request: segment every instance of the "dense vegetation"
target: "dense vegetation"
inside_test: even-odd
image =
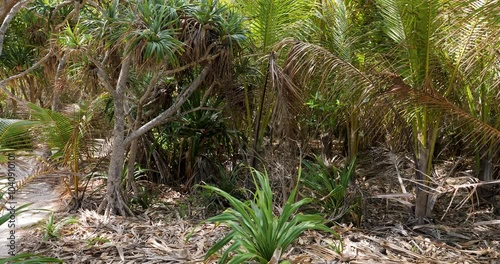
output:
[[[88,181],[106,179],[106,196],[95,210],[106,215],[132,216],[149,206],[152,194],[148,184],[166,184],[191,195],[201,195],[207,207],[214,205],[214,194],[206,194],[208,188],[228,199],[233,209],[209,220],[225,222],[235,230],[213,248],[218,250],[232,239],[236,241],[225,253],[236,252],[233,262],[251,259],[264,263],[277,256],[305,229],[329,230],[323,223],[342,220],[361,225],[363,212],[362,191],[358,186],[363,179],[363,152],[374,147],[385,149],[396,155],[411,153],[414,176],[403,183],[413,195],[414,214],[420,224],[429,216],[436,200],[435,161],[444,155],[462,158],[474,166],[473,175],[483,183],[497,179],[500,173],[498,150],[500,145],[500,22],[498,1],[418,0],[224,0],[149,0],[117,1],[7,0],[0,4],[0,149],[4,163],[9,152],[25,153],[38,148],[44,148],[52,168],[67,168],[68,172],[61,181],[71,194],[71,211],[82,208]],[[494,185],[478,186],[478,196],[498,207]],[[255,223],[268,227],[276,237],[266,239]],[[259,234],[268,248],[261,248],[250,238]],[[283,206],[281,213],[275,216],[273,203]],[[298,209],[323,216],[296,214]],[[196,188],[206,183],[218,187]],[[297,192],[306,198],[297,202]],[[240,202],[254,196],[252,203]]]

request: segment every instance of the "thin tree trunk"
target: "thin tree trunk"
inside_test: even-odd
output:
[[[12,8],[19,0],[0,0],[0,26],[3,22],[5,18]]]
[[[132,190],[135,197],[138,197],[139,191],[134,177],[135,167],[135,163],[137,156],[138,149],[140,137],[135,138],[137,139],[132,140],[130,149],[128,162],[127,169],[127,190]],[[159,78],[162,74],[158,72],[155,72],[152,78],[148,87],[140,99],[137,108],[137,113],[135,121],[130,121],[134,124],[133,131],[138,130],[142,124],[143,116],[143,106],[148,98],[149,98],[154,88],[158,83]]]
[[[129,134],[125,140],[123,144],[128,145],[134,140],[150,131],[152,129],[167,122],[174,116],[181,107],[189,98],[201,85],[204,81],[210,70],[210,65],[207,65],[200,73],[196,79],[192,82],[190,86],[185,89],[178,97],[174,104],[162,113],[143,125],[138,129]]]
[[[23,7],[30,1],[28,0],[23,1],[13,0],[0,0],[0,55],[2,55],[3,45],[4,40],[7,29],[10,23],[16,14],[20,12]]]
[[[59,108],[60,94],[63,89],[65,84],[65,80],[63,76],[62,77],[63,72],[67,59],[67,55],[65,54],[60,58],[59,62],[55,76],[54,86],[53,93],[53,97],[51,109],[54,111],[59,111]]]
[[[349,116],[348,124],[347,128],[348,144],[348,153],[345,166],[351,166],[356,159],[358,154],[359,144],[359,124],[358,120],[359,112],[358,110],[352,110]],[[350,184],[355,186],[356,182],[356,168],[354,163],[353,167],[352,172],[350,179]]]
[[[426,186],[428,181],[425,169],[427,165],[428,161],[428,157],[427,153],[422,146],[420,146],[417,153],[415,163],[415,173],[417,184],[416,196],[415,209],[415,215],[418,220],[418,224],[423,224],[423,220],[428,214],[428,207],[429,195],[423,186]]]
[[[125,202],[121,189],[121,178],[123,171],[125,159],[125,146],[124,142],[125,138],[125,108],[124,110],[126,84],[129,78],[129,70],[131,62],[130,56],[126,56],[122,63],[122,66],[116,87],[116,92],[114,95],[114,115],[113,144],[110,163],[108,173],[107,192],[106,197],[99,206],[98,212],[108,216],[111,214],[118,214],[123,216],[134,215]]]
[[[478,179],[481,181],[493,181],[493,155],[491,154],[491,150],[485,147],[480,151],[479,155],[481,155],[479,160],[479,164]],[[478,197],[482,200],[487,202],[497,207],[496,200],[496,195],[497,191],[496,190],[495,185],[487,185],[485,186],[478,186],[477,191]]]
[[[127,190],[132,190],[135,198],[139,195],[139,190],[136,183],[134,176],[135,168],[135,163],[137,155],[139,142],[139,139],[136,139],[132,141],[129,153],[129,156],[127,168]]]

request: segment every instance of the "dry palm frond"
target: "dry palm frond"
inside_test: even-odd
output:
[[[329,94],[343,94],[342,97],[348,100],[354,100],[359,104],[365,103],[367,98],[376,91],[374,83],[368,74],[359,70],[353,65],[347,61],[340,58],[334,54],[318,45],[287,39],[278,44],[277,48],[282,49],[290,45],[291,47],[288,52],[286,60],[284,64],[284,71],[297,83],[306,87],[308,81],[313,80],[319,81],[318,85],[320,89],[326,90]],[[337,88],[331,92],[332,88]]]
[[[55,170],[49,166],[46,166],[45,162],[39,159],[32,157],[27,156],[26,158],[22,157],[16,157],[15,166],[16,171],[15,172],[16,175],[15,192],[17,192],[27,186],[27,184],[40,177],[53,173]],[[11,196],[6,195],[2,197],[0,195],[0,212],[5,208],[6,203],[10,200]]]
[[[303,98],[302,91],[294,83],[288,75],[284,73],[283,69],[276,64],[275,57],[271,55],[269,64],[270,78],[271,85],[276,89],[276,100],[273,111],[273,121],[279,124],[278,126],[278,130],[286,128],[288,129],[287,134],[291,135],[292,131],[289,130],[295,127],[297,122],[296,118],[297,114],[301,113],[303,109]]]

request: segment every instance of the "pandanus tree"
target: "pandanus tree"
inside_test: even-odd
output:
[[[99,207],[99,211],[108,214],[132,215],[125,201],[121,187],[121,182],[127,150],[130,146],[134,147],[138,139],[152,129],[169,121],[177,114],[181,107],[196,90],[209,87],[213,84],[218,85],[231,76],[233,50],[238,48],[243,37],[240,22],[236,15],[214,1],[206,1],[194,2],[178,0],[161,1],[147,0],[143,1],[101,3],[102,5],[88,5],[89,10],[82,15],[78,24],[68,26],[79,29],[70,32],[77,32],[87,40],[71,48],[78,51],[82,59],[88,60],[94,65],[101,85],[109,92],[113,102],[113,143],[107,181],[107,195]],[[157,105],[158,110],[152,116],[144,113],[142,107],[156,98],[152,91],[173,77],[177,76],[174,86],[174,99],[169,105]],[[142,96],[133,100],[136,89],[142,90]],[[134,86],[137,79],[144,80],[141,85]]]

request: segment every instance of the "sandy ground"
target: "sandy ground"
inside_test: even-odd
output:
[[[28,228],[47,219],[51,212],[59,210],[60,202],[59,195],[50,184],[45,179],[50,176],[46,175],[35,177],[30,177],[40,172],[35,157],[16,157],[15,164],[16,182],[20,187],[14,194],[14,199],[7,202],[6,207],[13,205],[17,208],[25,204],[32,203],[27,209],[29,210],[16,216],[14,221],[15,227],[10,227],[8,222],[0,226],[0,257],[4,257],[9,255],[9,249],[8,245],[12,241],[18,241],[23,235]],[[0,188],[5,187],[8,181],[6,177],[7,173],[7,164],[0,164]],[[10,212],[6,209],[0,210],[0,216]],[[11,231],[15,231],[14,235],[15,239],[11,239]],[[4,204],[6,201],[2,199],[1,203]]]

